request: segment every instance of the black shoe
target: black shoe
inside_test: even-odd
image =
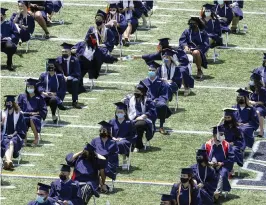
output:
[[[78,103],[79,102],[72,102],[73,109],[74,108],[79,109],[83,109],[82,108]]]
[[[58,120],[58,119],[57,115],[55,119],[53,119],[53,123],[56,124],[57,124]]]
[[[59,106],[58,104],[58,109],[61,110],[67,110],[67,108],[62,105],[64,104],[60,104]]]
[[[15,67],[14,69],[13,65],[7,65],[7,69],[10,71],[15,71]]]
[[[79,87],[79,94],[87,92],[87,91],[84,86],[80,86],[82,87]]]

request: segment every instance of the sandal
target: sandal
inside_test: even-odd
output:
[[[109,187],[105,184],[103,185],[102,186],[100,191],[102,191],[100,192],[105,194],[109,193]],[[104,187],[106,188],[103,188]]]
[[[159,132],[164,135],[169,135],[169,132],[167,131],[162,127],[163,128],[159,128]]]

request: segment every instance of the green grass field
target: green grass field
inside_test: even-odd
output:
[[[75,125],[96,126],[99,121],[113,119],[115,107],[113,103],[121,100],[124,96],[132,91],[135,84],[147,76],[147,67],[143,61],[136,60],[127,62],[121,62],[109,67],[109,75],[102,75],[96,83],[97,89],[103,91],[94,91],[80,95],[80,102],[88,105],[86,109],[79,110],[73,109],[61,112],[61,123],[73,127],[53,127],[47,126],[43,128],[43,143],[51,146],[41,146],[34,148],[27,147],[23,148],[23,153],[33,153],[44,154],[44,156],[23,156],[21,164],[34,164],[33,168],[21,166],[12,172],[4,171],[3,174],[18,175],[41,176],[57,177],[59,173],[59,164],[64,162],[65,155],[70,152],[76,152],[81,150],[86,143],[98,135],[98,129],[86,127],[74,127]],[[198,131],[211,132],[210,128],[218,123],[223,114],[222,108],[230,106],[235,103],[236,94],[234,89],[212,87],[245,87],[249,81],[250,71],[261,65],[263,50],[245,50],[225,49],[218,51],[220,55],[218,62],[214,63],[210,60],[209,68],[203,72],[207,78],[203,81],[196,81],[192,94],[188,97],[183,97],[182,91],[179,98],[179,110],[164,124],[167,128],[179,131]],[[147,152],[133,153],[131,172],[119,171],[117,180],[175,183],[181,168],[189,166],[195,163],[195,149],[199,148],[212,135],[208,134],[186,134],[174,133],[166,137],[156,133],[151,142],[151,147]],[[57,38],[74,39],[69,43],[77,43],[79,39],[83,39],[90,25],[94,24],[94,16],[98,8],[104,9],[104,7],[86,6],[65,6],[60,15],[66,23],[48,28],[53,38],[47,41],[32,40],[30,44],[30,51],[26,54],[14,55],[13,63],[17,66],[16,73],[1,69],[1,76],[26,77],[38,77],[45,68],[45,59],[59,56],[61,52],[60,44],[64,42]],[[185,1],[181,4],[160,2],[152,17],[152,26],[157,27],[147,31],[138,31],[138,41],[153,43],[157,43],[157,39],[163,37],[171,37],[173,45],[177,43],[181,34],[186,27],[189,16],[200,13],[191,11],[166,11],[159,8],[173,8],[200,9],[202,5],[209,1]],[[159,193],[170,193],[171,186],[116,183],[115,193],[101,196],[96,202],[100,205],[105,204],[107,200],[116,205],[159,204],[160,198]],[[240,25],[248,24],[248,33],[244,35],[229,35],[229,45],[250,48],[266,48],[265,15],[246,14]],[[5,205],[24,204],[35,198],[36,183],[41,181],[49,184],[52,180],[3,177],[4,183],[14,185],[16,189],[1,189],[1,197],[6,197],[0,203]],[[266,198],[265,192],[233,189],[226,200],[221,203],[226,205],[247,204],[261,205],[265,204]],[[19,94],[24,92],[25,86],[24,80],[20,78],[9,78],[1,77],[1,98],[3,103],[3,96],[7,94]],[[153,53],[157,46],[137,44],[124,49],[124,55]],[[253,12],[266,12],[266,1],[254,0],[245,2],[244,11]],[[7,12],[8,18],[17,8],[16,3],[2,3],[2,7],[11,9]],[[106,4],[102,1],[76,1],[65,0],[66,3]],[[245,178],[255,178],[257,174],[247,171],[241,172]],[[1,55],[1,65],[5,65],[6,55]],[[40,27],[36,25],[36,33],[42,33]],[[47,122],[51,123],[51,116],[48,116]],[[170,107],[174,107],[174,101],[170,103]],[[165,13],[167,17],[157,16]],[[25,44],[18,51],[25,49]],[[209,50],[210,59],[213,51]],[[134,52],[128,49],[139,50]],[[113,52],[118,55],[118,50]],[[46,134],[56,134],[51,136]]]

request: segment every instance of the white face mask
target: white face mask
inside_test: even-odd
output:
[[[250,86],[254,86],[254,81],[250,81],[249,84]]]
[[[34,93],[34,88],[31,88],[27,87],[27,92],[31,94]]]
[[[110,11],[110,12],[113,16],[116,12],[117,11]]]
[[[211,15],[211,12],[207,11],[209,12],[205,12],[205,16],[208,17],[212,16]]]
[[[218,4],[220,5],[224,4],[224,0],[217,0]]]

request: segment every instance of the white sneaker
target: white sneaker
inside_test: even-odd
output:
[[[184,96],[188,96],[190,93],[191,92],[189,88],[188,88],[184,90]]]
[[[134,148],[133,152],[137,153],[138,151],[139,153],[139,149],[138,148]]]

